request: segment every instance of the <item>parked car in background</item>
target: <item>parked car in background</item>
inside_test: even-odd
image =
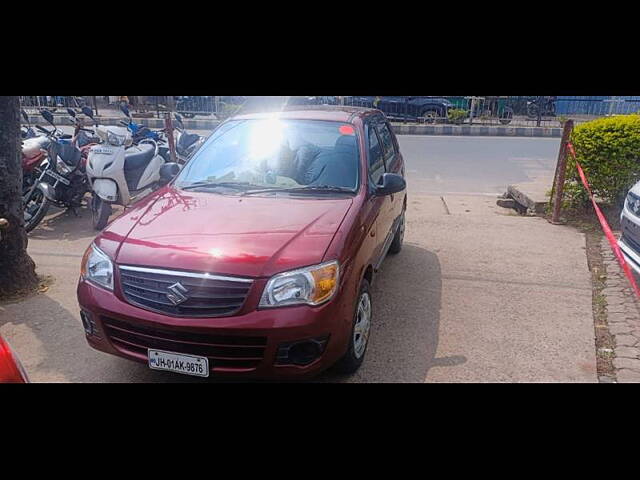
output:
[[[345,103],[349,105],[360,106],[379,109],[389,118],[416,121],[422,121],[426,123],[434,123],[439,120],[445,120],[448,116],[448,111],[454,107],[453,103],[446,99],[441,97],[417,96],[382,96],[378,97],[370,96],[354,96],[352,97],[345,97]]]
[[[631,188],[627,195],[621,215],[620,223],[622,234],[618,242],[626,260],[633,270],[640,275],[640,181]]]
[[[98,350],[147,364],[149,368],[197,376],[309,377],[333,365],[342,372],[353,373],[363,364],[373,318],[371,285],[387,253],[400,253],[403,241],[407,202],[404,161],[398,143],[385,116],[377,110],[348,107],[319,107],[291,107],[282,112],[245,114],[223,122],[174,178],[176,164],[165,164],[161,176],[169,183],[137,204],[113,222],[94,241],[84,255],[77,293],[87,342]]]
[[[11,349],[8,343],[0,335],[0,383],[29,383],[28,377],[22,365],[17,357]]]

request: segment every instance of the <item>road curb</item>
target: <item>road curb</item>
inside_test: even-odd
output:
[[[562,128],[534,127],[519,127],[471,125],[462,126],[452,125],[416,125],[392,124],[392,128],[397,135],[427,135],[450,136],[488,136],[511,137],[527,137],[558,138],[562,137]]]
[[[516,127],[472,125],[461,126],[453,125],[426,125],[392,124],[393,131],[398,135],[453,136],[481,136],[547,138],[562,138],[562,128],[532,127]],[[220,120],[206,119],[183,119],[186,130],[212,130],[222,122]],[[134,118],[135,122],[152,129],[164,128],[164,119],[150,118]],[[120,121],[124,120],[124,117],[98,117],[99,123],[103,125],[119,125]],[[30,115],[29,120],[32,125],[48,125],[40,115]],[[71,120],[63,116],[54,116],[56,125],[72,125]]]

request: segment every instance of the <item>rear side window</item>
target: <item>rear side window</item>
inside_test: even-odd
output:
[[[378,184],[379,181],[385,170],[384,163],[383,151],[375,129],[371,124],[368,129],[369,151],[369,174],[371,179],[374,184]]]
[[[387,162],[391,160],[395,154],[394,141],[393,143],[392,135],[387,124],[379,124],[378,127],[378,131],[382,143],[382,147],[384,152],[384,158]]]

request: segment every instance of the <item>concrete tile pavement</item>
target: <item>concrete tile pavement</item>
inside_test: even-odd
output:
[[[590,279],[584,250],[585,236],[567,227],[556,227],[539,218],[523,217],[495,206],[495,198],[484,196],[428,195],[411,193],[405,246],[401,254],[387,258],[373,288],[375,317],[367,359],[361,370],[353,377],[340,377],[328,371],[317,381],[378,382],[596,382]],[[28,249],[38,264],[39,273],[57,277],[49,291],[19,303],[0,305],[0,333],[12,342],[33,381],[74,382],[180,382],[200,380],[150,370],[143,366],[91,350],[86,344],[75,297],[80,258],[93,237],[88,210],[82,209],[80,218],[57,212],[32,233]]]

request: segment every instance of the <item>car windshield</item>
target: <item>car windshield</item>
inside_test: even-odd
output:
[[[306,192],[357,191],[359,175],[359,159],[356,132],[353,126],[339,122],[269,118],[265,119],[228,121],[216,130],[176,179],[176,187],[194,189],[220,188],[229,187],[231,193],[242,190],[268,193],[271,189],[290,192]]]

